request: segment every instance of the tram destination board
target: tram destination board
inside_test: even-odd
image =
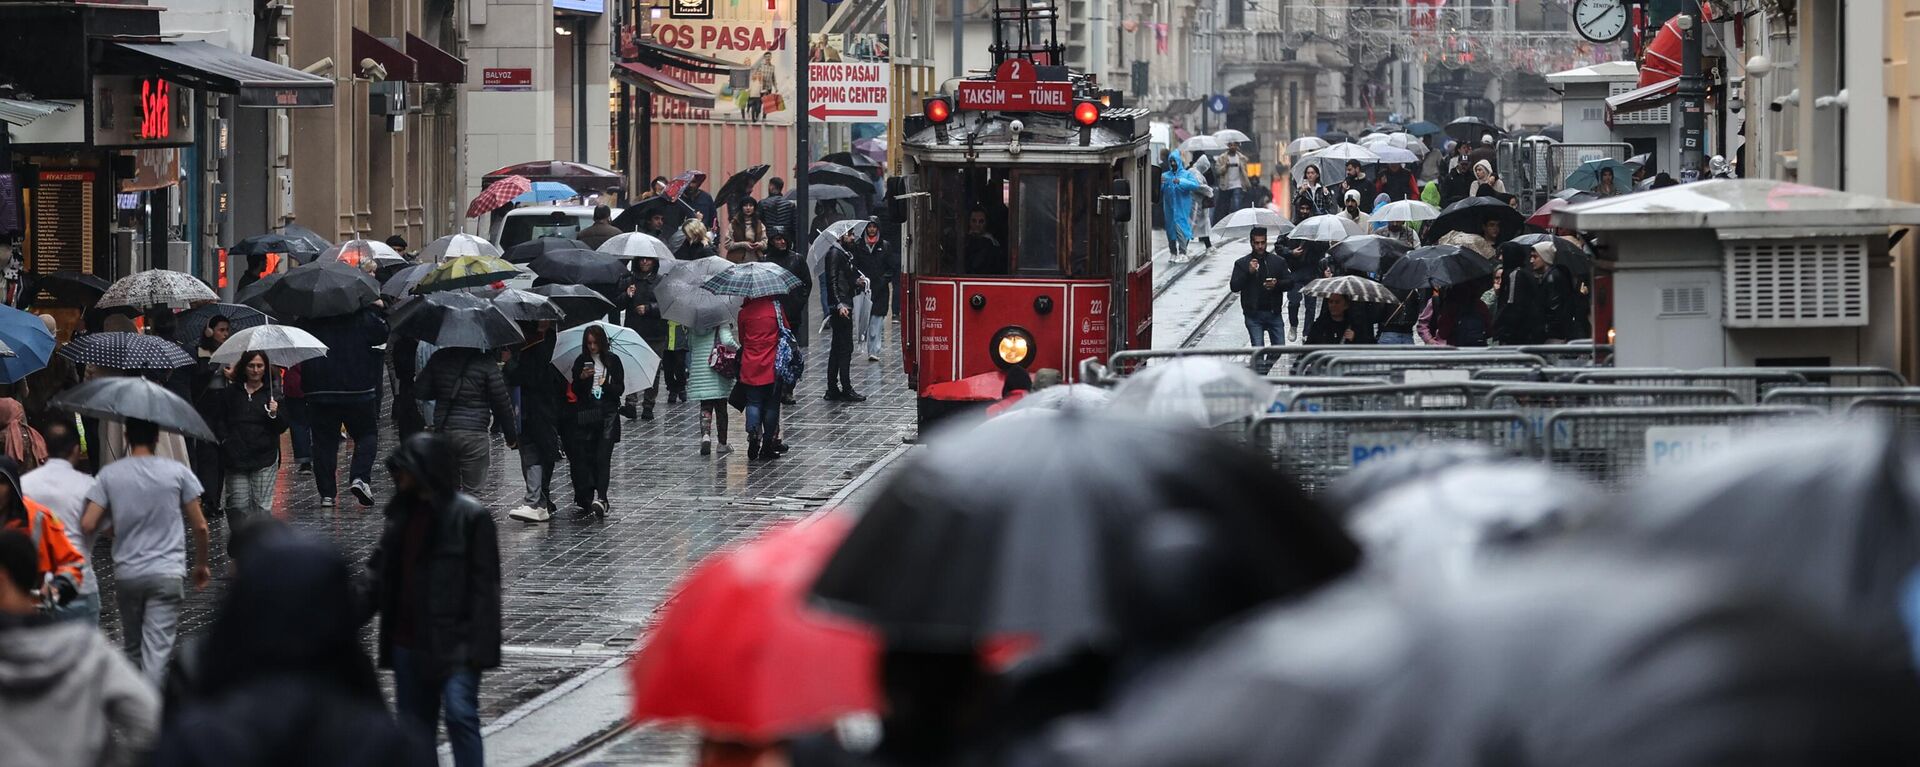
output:
[[[1074,109],[1073,86],[1069,81],[1038,81],[1038,68],[1028,59],[1014,58],[1001,62],[992,81],[961,81],[956,88],[956,107],[963,110],[1047,112],[1070,112]]]
[[[59,270],[92,271],[94,224],[93,191],[96,173],[91,170],[41,171],[38,185],[32,198],[33,209],[30,269],[43,273]]]

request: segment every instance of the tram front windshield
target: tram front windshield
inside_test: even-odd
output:
[[[929,272],[975,276],[1108,277],[1113,240],[1108,219],[1095,215],[1094,199],[1111,185],[1110,172],[1098,168],[975,166],[969,168],[933,167],[926,169],[933,204],[934,252],[921,253]]]

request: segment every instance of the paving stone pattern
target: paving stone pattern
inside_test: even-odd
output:
[[[852,372],[855,384],[870,400],[854,405],[821,401],[828,344],[816,341],[808,351],[807,377],[783,418],[791,453],[774,461],[748,462],[742,412],[729,410],[730,439],[737,449],[726,456],[699,456],[699,403],[658,404],[654,422],[626,421],[615,454],[611,512],[604,521],[573,519],[565,470],[554,481],[555,498],[563,507],[551,523],[528,524],[506,518],[505,511],[517,505],[523,489],[516,453],[495,442],[487,502],[499,522],[504,584],[505,665],[482,678],[482,720],[489,721],[605,659],[596,649],[626,649],[660,606],[675,579],[699,557],[766,525],[812,511],[913,432],[914,399],[901,370],[896,323],[889,323],[887,349],[879,363],[856,354]],[[342,504],[336,510],[321,507],[310,476],[294,473],[290,450],[283,453],[275,503],[276,514],[291,525],[334,541],[354,563],[364,564],[384,524],[380,506],[361,508],[343,491],[350,442],[341,447]],[[189,590],[182,612],[182,637],[200,634],[210,627],[222,588],[218,581],[204,591]],[[120,633],[110,559],[105,543],[96,553],[106,596],[102,626],[117,643]],[[226,570],[224,523],[215,519],[212,533],[216,575]],[[375,474],[375,491],[383,503],[392,486],[381,463]],[[382,420],[381,456],[395,444],[390,418]],[[558,657],[546,651],[576,648],[590,652]]]

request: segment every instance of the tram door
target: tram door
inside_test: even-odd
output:
[[[933,196],[924,190],[902,196],[907,211],[906,240],[902,245],[905,272],[899,283],[904,371],[908,378],[910,387],[918,388],[920,307],[916,290],[917,276],[939,272],[939,262],[943,250],[938,243],[941,233],[932,213],[931,202]]]

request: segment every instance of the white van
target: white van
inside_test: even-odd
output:
[[[539,237],[548,236],[572,238],[592,224],[593,206],[571,205],[560,206],[531,205],[516,208],[494,221],[489,239],[503,250]],[[612,216],[618,217],[623,208],[611,208]]]

